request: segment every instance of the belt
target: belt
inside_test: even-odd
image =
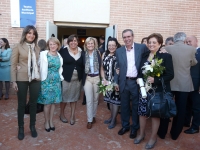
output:
[[[88,74],[88,76],[93,77],[99,76],[99,74]]]
[[[136,80],[138,78],[136,77],[126,77],[127,80]]]

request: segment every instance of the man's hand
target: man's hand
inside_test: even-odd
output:
[[[147,79],[148,83],[154,83],[154,78],[149,76]]]
[[[160,49],[160,53],[168,53],[164,47]]]
[[[115,86],[115,91],[119,91],[119,85],[117,83]]]

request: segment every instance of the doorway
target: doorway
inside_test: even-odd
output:
[[[58,26],[58,29],[57,36],[63,46],[63,39],[68,37],[73,34],[77,34],[79,38],[79,44],[78,46],[83,50],[84,45],[85,41],[88,37],[92,37],[96,38],[99,43],[99,38],[102,34],[103,35],[105,36],[105,32],[106,28],[100,28],[84,27],[79,27],[63,26]]]

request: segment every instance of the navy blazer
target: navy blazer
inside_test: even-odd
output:
[[[116,68],[119,68],[120,72],[119,71],[119,75],[118,75],[115,70],[114,78],[115,84],[116,82],[119,86],[120,92],[124,92],[123,91],[125,87],[126,76],[127,70],[127,59],[125,46],[123,46],[117,49],[115,54],[116,56]],[[147,52],[148,51],[149,51],[147,47],[145,46],[147,45],[142,44],[134,43],[135,60],[135,65],[138,73],[139,73],[141,60],[142,58],[143,53]]]
[[[172,58],[171,54],[167,53],[159,53],[159,51],[157,51],[155,57],[159,59],[163,59],[163,61],[161,65],[165,67],[165,69],[163,73],[160,77],[154,77],[154,83],[151,85],[154,87],[156,86],[157,87],[155,91],[158,92],[159,92],[163,91],[162,82],[161,84],[161,79],[163,79],[165,84],[165,91],[167,92],[171,92],[170,83],[170,82],[174,77],[174,72]],[[149,56],[150,51],[145,53],[144,52],[141,62],[140,67],[140,71],[138,75],[139,78],[143,78],[143,76],[141,68],[143,67],[145,62],[147,62],[147,60]]]
[[[85,62],[86,64],[85,56],[85,52],[83,55],[84,71],[83,74],[82,85],[84,86],[86,80],[87,74],[85,72]],[[101,74],[101,72],[102,61],[101,57],[100,52],[97,50],[98,61],[99,65],[99,78]]]
[[[198,48],[196,53],[195,56],[198,62],[196,65],[191,67],[190,70],[193,83],[194,89],[195,90],[199,90],[200,84],[200,48]]]

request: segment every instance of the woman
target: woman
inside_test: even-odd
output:
[[[172,59],[172,57],[170,54],[166,53],[159,53],[161,46],[162,48],[163,39],[162,35],[157,33],[154,33],[149,36],[148,36],[147,40],[149,51],[146,53],[144,53],[141,63],[141,67],[144,66],[144,63],[150,63],[154,58],[163,59],[163,63],[161,65],[165,67],[164,73],[160,75],[160,77],[154,76],[156,77],[150,77],[150,75],[147,79],[148,82],[152,84],[152,88],[153,88],[155,92],[162,92],[163,90],[162,84],[161,83],[161,79],[163,79],[166,87],[166,92],[170,92],[171,91],[170,86],[170,81],[173,79],[174,75]],[[134,141],[135,144],[138,144],[144,139],[145,133],[146,120],[147,120],[146,114],[147,100],[141,97],[139,101],[138,110],[139,119],[140,123],[140,134],[138,135]],[[160,118],[158,118],[152,117],[152,132],[149,140],[145,148],[148,149],[149,149],[153,148],[157,140],[157,133],[160,122]],[[142,72],[141,70],[138,76],[140,77],[143,77]],[[149,91],[150,93],[153,91]]]
[[[97,43],[94,37],[88,37],[85,42],[84,44],[85,54],[84,60],[85,66],[85,71],[83,79],[83,84],[86,97],[87,113],[87,121],[88,121],[87,125],[87,129],[91,129],[92,127],[92,123],[94,123],[96,122],[95,118],[97,109],[99,93],[98,92],[98,85],[97,85],[100,80],[101,66],[101,58],[100,53],[97,49]]]
[[[18,127],[19,125],[18,137],[19,141],[24,139],[24,117],[28,88],[29,90],[29,99],[30,109],[29,107],[30,113],[30,128],[32,137],[37,137],[37,133],[35,127],[36,115],[37,101],[40,89],[40,77],[38,65],[38,61],[40,49],[37,45],[38,34],[36,29],[33,25],[29,25],[24,28],[24,29],[21,36],[20,43],[15,46],[12,53],[11,62],[11,80],[13,83],[13,88],[17,91],[18,101]]]
[[[44,109],[45,125],[45,129],[48,133],[51,130],[55,131],[55,127],[53,123],[53,117],[56,103],[60,103],[62,99],[61,94],[61,82],[59,82],[63,80],[62,72],[63,70],[62,68],[63,60],[59,53],[57,52],[60,48],[60,43],[58,39],[54,37],[51,37],[47,42],[47,46],[49,50],[42,51],[40,54],[40,64],[41,84],[41,91],[39,95],[38,102],[39,103],[44,104]]]
[[[2,94],[3,85],[2,81],[5,81],[5,87],[6,91],[5,98],[3,99],[8,100],[9,98],[10,81],[11,76],[10,78],[10,67],[11,63],[10,61],[12,50],[10,48],[8,40],[5,38],[1,38],[0,41],[0,48],[1,46],[0,51],[0,75],[1,73],[0,78],[0,101],[3,97],[3,92]]]
[[[47,44],[45,40],[43,39],[42,39],[38,41],[38,45],[40,49],[41,52],[45,50],[46,50]]]
[[[78,36],[74,34],[68,37],[68,41],[67,41],[69,46],[61,49],[59,52],[63,59],[63,74],[64,80],[62,83],[62,101],[60,105],[60,119],[63,123],[67,123],[68,122],[64,114],[65,106],[66,108],[66,103],[69,102],[70,103],[71,111],[70,124],[73,125],[75,124],[75,112],[76,104],[80,96],[81,88],[81,82],[82,80],[84,67],[83,62],[83,54],[82,50],[78,47]]]
[[[141,40],[141,44],[146,44],[144,45],[148,46],[147,43],[147,37],[145,37]]]
[[[112,84],[114,80],[114,75],[116,60],[115,52],[117,48],[121,47],[121,46],[118,42],[116,38],[109,38],[107,44],[107,50],[102,56],[102,64],[103,66],[101,72],[102,79],[105,80],[110,81]],[[110,129],[114,128],[116,125],[116,118],[118,111],[119,107],[121,103],[119,95],[119,92],[115,91],[107,91],[104,97],[104,101],[110,104],[110,108],[111,116],[109,119],[104,121],[105,124],[109,124],[108,127]]]

